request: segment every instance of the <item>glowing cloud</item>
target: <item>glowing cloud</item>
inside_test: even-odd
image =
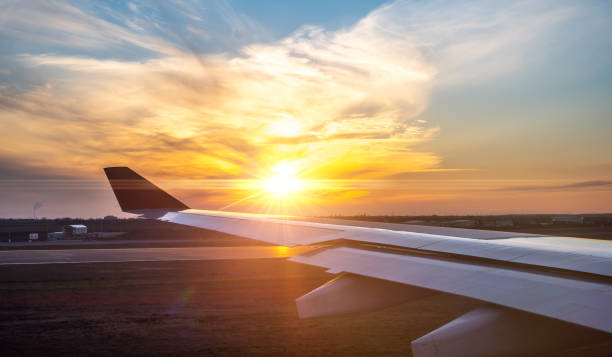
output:
[[[276,196],[295,196],[308,190],[310,202],[321,204],[339,202],[372,195],[368,180],[378,180],[412,172],[441,170],[442,157],[432,149],[417,149],[416,145],[436,138],[440,128],[418,117],[428,108],[432,88],[496,76],[518,67],[531,49],[577,7],[570,2],[528,1],[502,6],[480,1],[464,3],[395,1],[377,9],[350,27],[332,31],[309,25],[280,40],[270,41],[256,24],[243,18],[223,3],[216,5],[226,24],[221,33],[231,33],[233,49],[204,50],[220,32],[207,27],[212,16],[198,13],[198,4],[187,1],[172,2],[177,14],[170,14],[163,4],[160,9],[138,2],[128,5],[125,14],[97,5],[78,7],[62,1],[36,2],[11,2],[0,18],[0,32],[25,43],[50,46],[51,50],[30,51],[27,47],[0,72],[1,78],[18,78],[0,84],[0,130],[4,133],[0,160],[48,169],[58,176],[97,177],[101,166],[132,165],[144,174],[158,178],[233,180],[251,179],[256,182],[224,184],[203,196],[192,192],[192,199],[217,207],[241,201],[260,190]],[[424,194],[405,193],[401,195],[391,189],[369,200],[383,205],[395,199],[454,197],[456,191],[440,194],[422,187]],[[162,24],[159,19],[173,15],[181,20]],[[296,164],[291,170],[278,163]],[[323,182],[336,179],[357,181]],[[183,21],[189,26],[175,29]]]
[[[3,99],[10,107],[0,115],[0,119],[17,134],[5,144],[15,149],[11,155],[42,155],[58,169],[76,167],[84,174],[107,164],[136,164],[144,170],[203,178],[256,177],[276,162],[307,159],[310,174],[334,177],[370,171],[374,177],[394,173],[393,169],[380,164],[380,158],[393,159],[403,171],[407,168],[428,169],[440,161],[432,154],[410,152],[409,146],[429,138],[435,129],[413,119],[426,108],[428,95],[436,71],[407,40],[394,36],[387,36],[367,17],[351,29],[329,32],[317,27],[305,27],[291,36],[272,44],[255,44],[244,47],[236,57],[225,54],[195,56],[177,50],[163,50],[161,57],[141,61],[111,60],[67,56],[23,55],[20,60],[29,70],[49,79],[44,85],[34,87],[24,93],[2,92]],[[137,35],[127,37],[132,45],[145,38],[139,30]],[[83,22],[78,25],[88,29],[87,36],[95,36]],[[26,144],[19,137],[34,138]],[[114,27],[108,24],[105,31],[113,31]],[[335,168],[324,173],[323,166]],[[63,13],[70,12],[67,5],[62,8]]]

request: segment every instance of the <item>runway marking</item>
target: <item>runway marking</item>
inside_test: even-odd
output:
[[[20,250],[0,251],[0,265],[43,264],[93,263],[129,262],[201,260],[223,260],[277,258],[285,258],[305,253],[317,248],[311,246],[295,247],[273,246],[255,246],[251,247],[190,247],[168,248],[131,248],[109,249],[76,249],[54,250]]]

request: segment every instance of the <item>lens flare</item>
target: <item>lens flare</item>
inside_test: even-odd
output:
[[[294,193],[304,189],[304,182],[297,177],[298,169],[295,164],[284,162],[280,162],[272,170],[272,176],[271,176],[263,181],[263,189],[268,194],[275,197],[286,197]]]

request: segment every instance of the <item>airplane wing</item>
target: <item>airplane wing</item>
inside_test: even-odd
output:
[[[412,342],[413,356],[512,356],[538,353],[612,337],[612,241],[547,236],[519,233],[348,221],[318,220],[313,221],[298,217],[201,210],[191,209],[127,167],[114,167],[104,169],[122,209],[149,218],[223,232],[283,246],[316,245],[318,249],[290,258],[294,262],[320,267],[336,275],[332,280],[296,300],[298,313],[301,318],[339,315],[374,310],[439,293],[459,295],[483,301],[483,306]]]

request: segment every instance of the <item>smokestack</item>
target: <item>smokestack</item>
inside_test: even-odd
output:
[[[41,207],[43,206],[42,202],[35,202],[33,206],[33,217],[34,219],[38,218],[36,216],[36,210]]]

